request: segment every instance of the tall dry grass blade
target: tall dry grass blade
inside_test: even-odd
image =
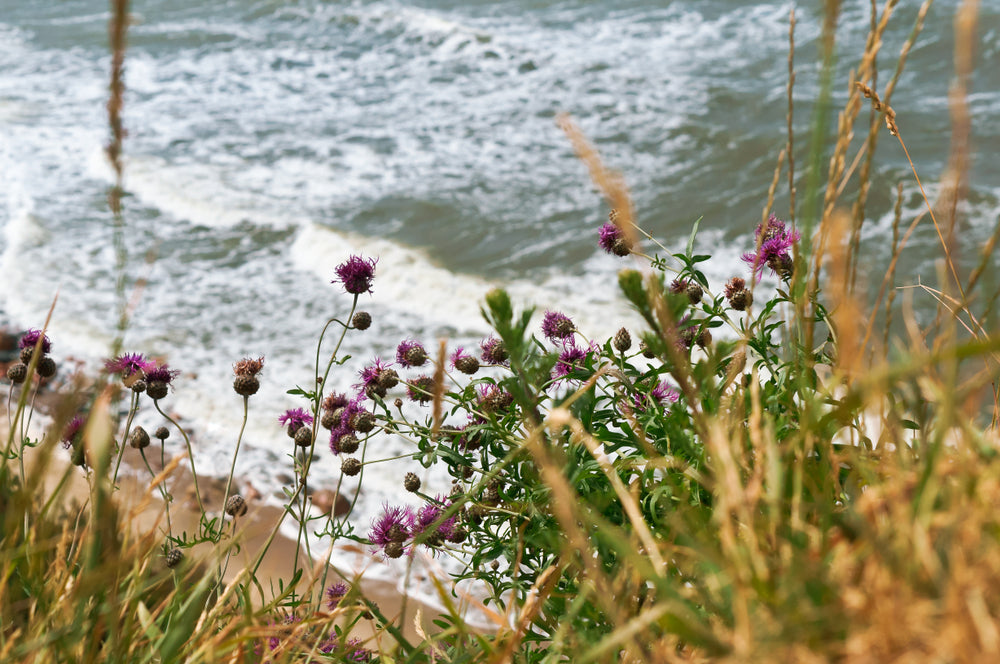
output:
[[[435,371],[433,379],[434,392],[432,398],[433,405],[432,410],[433,416],[432,439],[436,439],[443,420],[443,398],[445,391],[445,372],[446,350],[446,339],[440,339],[437,359],[435,365]]]
[[[794,4],[789,13],[789,22],[788,37],[789,41],[787,95],[787,141],[785,151],[788,156],[789,217],[790,224],[795,227],[796,211],[795,165],[793,120],[794,116],[794,100],[793,93],[795,78],[794,60],[795,48],[795,29],[796,21]]]
[[[640,250],[639,237],[635,229],[634,210],[629,192],[622,174],[605,167],[597,151],[569,115],[564,113],[557,116],[556,123],[569,139],[578,158],[587,166],[591,179],[605,197],[612,210],[616,212],[613,221],[624,234],[629,246],[636,252]]]

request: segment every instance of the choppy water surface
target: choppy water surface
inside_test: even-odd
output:
[[[596,230],[608,211],[554,121],[558,112],[571,112],[611,165],[626,173],[641,223],[671,249],[683,246],[693,221],[703,215],[701,245],[718,256],[708,269],[715,288],[738,270],[785,138],[788,3],[729,0],[512,2],[396,1],[341,2],[149,0],[135,3],[126,66],[126,216],[130,278],[148,278],[128,332],[127,347],[165,356],[184,372],[172,404],[192,425],[218,471],[226,467],[242,412],[229,386],[231,364],[245,354],[266,355],[265,387],[254,401],[241,472],[273,489],[273,469],[289,446],[273,418],[292,403],[283,390],[308,380],[316,335],[328,316],[345,313],[350,302],[331,281],[334,266],[355,251],[380,256],[374,297],[362,299],[377,323],[366,333],[349,337],[347,351],[359,359],[389,353],[404,336],[474,344],[486,331],[477,306],[488,287],[504,284],[520,302],[563,308],[593,337],[635,320],[616,293],[614,276],[621,263],[596,249]],[[57,352],[95,359],[105,352],[114,330],[114,250],[106,194],[112,175],[103,157],[108,71],[106,1],[0,0],[0,216],[2,230],[0,316],[24,326],[40,324],[56,290],[61,294],[52,327]],[[893,100],[906,141],[925,182],[934,183],[947,159],[949,138],[947,94],[952,64],[952,16],[958,0],[937,1]],[[1000,6],[980,3],[978,70],[972,84],[974,168],[959,242],[970,257],[990,232],[1000,209],[1000,74]],[[887,258],[892,188],[905,179],[909,214],[921,206],[899,146],[883,135],[864,246],[877,267]],[[800,3],[797,34],[798,163],[805,163],[809,103],[817,95],[817,3]],[[837,100],[844,99],[847,70],[860,52],[868,23],[868,2],[849,0],[841,22]],[[917,2],[903,1],[885,40],[880,80],[886,80],[916,16]],[[401,467],[387,465],[367,476],[360,522],[396,491]],[[931,274],[937,238],[929,227],[915,235],[902,275]],[[320,480],[334,476],[338,463],[319,463]],[[357,381],[350,371],[333,377],[341,388]],[[385,441],[387,455],[403,449],[400,441]],[[787,209],[787,194],[779,192],[776,209]]]

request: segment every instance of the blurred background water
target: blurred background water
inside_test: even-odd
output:
[[[637,320],[617,294],[614,276],[623,263],[597,249],[597,230],[608,211],[554,120],[559,112],[571,113],[611,166],[626,174],[640,223],[671,249],[683,247],[695,219],[703,217],[699,247],[716,255],[707,270],[714,290],[744,269],[737,256],[750,245],[785,134],[789,2],[596,0],[464,2],[449,0],[141,0],[134,2],[126,65],[125,221],[130,291],[139,277],[147,279],[126,337],[126,348],[164,357],[183,372],[170,404],[193,429],[207,469],[225,471],[239,426],[240,400],[231,390],[231,364],[245,355],[265,355],[264,388],[251,402],[251,420],[238,471],[271,491],[290,446],[275,417],[294,402],[283,391],[309,382],[316,337],[328,317],[345,314],[351,301],[332,280],[335,265],[356,251],[379,258],[374,294],[361,299],[376,321],[368,332],[349,335],[346,350],[356,358],[331,380],[341,390],[356,382],[359,364],[377,354],[389,357],[403,337],[473,345],[487,332],[477,307],[488,287],[505,285],[519,303],[561,308],[592,338]],[[39,327],[57,289],[61,296],[50,328],[57,356],[73,355],[94,362],[106,353],[115,330],[115,255],[107,192],[114,179],[105,157],[109,3],[99,0],[0,0],[0,323]],[[936,1],[892,101],[905,139],[932,197],[947,158],[950,135],[947,95],[952,69],[954,0]],[[978,68],[972,82],[973,158],[969,200],[960,220],[959,253],[971,261],[998,219],[1000,200],[1000,3],[980,3]],[[898,145],[886,133],[881,139],[863,244],[872,281],[881,279],[888,254],[894,187],[902,179],[908,219],[923,205]],[[797,161],[802,175],[812,99],[818,94],[819,1],[797,6]],[[869,1],[845,0],[839,31],[835,108],[846,98],[847,74],[861,52],[869,22]],[[917,230],[900,270],[900,282],[932,277],[938,241],[930,225]],[[385,464],[367,473],[359,523],[399,491],[400,464]],[[878,80],[887,81],[920,3],[902,0],[885,39]],[[325,456],[316,467],[320,484],[338,475],[339,463]],[[378,454],[405,452],[404,442],[384,440]],[[775,205],[779,216],[787,217],[788,195],[782,186]],[[917,297],[917,311],[932,311],[933,301]]]

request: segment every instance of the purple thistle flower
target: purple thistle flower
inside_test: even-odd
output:
[[[450,355],[450,364],[452,368],[455,368],[457,364],[462,362],[466,357],[472,360],[476,359],[474,357],[465,352],[464,347],[460,346]]]
[[[628,256],[631,252],[631,248],[628,241],[620,228],[613,223],[607,222],[599,229],[599,246],[607,252],[620,257]]]
[[[330,283],[341,282],[346,292],[351,294],[358,295],[365,292],[371,293],[371,287],[374,276],[377,259],[365,258],[358,255],[352,255],[349,259],[336,268],[337,278]]]
[[[573,342],[564,345],[564,349],[560,354],[557,362],[553,370],[553,378],[559,379],[566,376],[575,369],[582,369],[584,361],[587,359],[589,352],[594,348],[585,349],[577,347]]]
[[[181,374],[180,370],[171,370],[166,363],[164,363],[154,368],[148,368],[144,371],[148,382],[160,382],[166,385],[170,385],[174,378]]]
[[[326,397],[322,403],[322,409],[326,411],[334,411],[337,409],[348,405],[349,400],[344,393],[332,393]]]
[[[386,372],[391,370],[392,364],[385,362],[379,357],[375,357],[372,364],[364,368],[359,372],[362,382],[354,386],[360,389],[362,394],[370,398],[374,398],[373,395],[384,397],[386,393],[386,388],[382,381],[383,376]]]
[[[340,602],[348,592],[349,588],[345,583],[339,582],[326,589],[327,606],[331,611],[337,608]]]
[[[71,448],[77,440],[85,423],[84,418],[79,415],[75,415],[67,424],[63,431],[61,441],[65,449]]]
[[[509,366],[509,357],[503,341],[494,334],[480,342],[481,353],[481,357],[486,364],[497,366]]]
[[[383,513],[372,522],[372,526],[368,538],[373,545],[384,551],[389,544],[401,544],[412,536],[412,527],[415,517],[411,507],[391,506],[385,503],[383,507]]]
[[[412,531],[414,535],[427,533],[428,537],[423,542],[429,546],[435,546],[452,534],[458,519],[453,515],[442,521],[431,534],[429,530],[449,506],[444,502],[445,498],[439,495],[434,503],[429,502],[424,504],[417,512],[412,524]]]
[[[396,356],[396,362],[400,365],[407,368],[421,366],[427,362],[427,354],[425,348],[418,342],[411,339],[403,340],[397,347]]]
[[[545,337],[551,341],[554,342],[572,337],[575,327],[571,319],[564,314],[560,312],[550,310],[545,312],[542,327],[542,331]]]
[[[314,417],[303,408],[288,409],[281,415],[278,418],[279,423],[287,426],[289,430],[292,434],[303,426],[311,425]]]
[[[666,382],[659,382],[648,394],[641,392],[636,392],[633,396],[633,400],[636,410],[644,413],[653,402],[661,405],[666,402],[673,403],[677,402],[680,397],[680,393]]]
[[[105,361],[105,369],[112,374],[120,374],[124,377],[128,377],[136,373],[140,372],[144,374],[156,368],[155,362],[146,359],[144,355],[140,353],[127,353],[115,358]]]
[[[51,343],[48,337],[39,329],[31,328],[22,335],[18,343],[19,351],[27,348],[34,349],[39,340],[42,339],[41,349],[44,354],[48,354],[51,349]]]
[[[755,251],[743,253],[742,258],[759,277],[765,265],[771,268],[771,274],[790,275],[792,267],[792,260],[788,250],[800,239],[800,232],[792,230],[786,230],[785,223],[771,213],[766,224],[760,224],[756,227],[755,234],[756,243],[759,248]]]

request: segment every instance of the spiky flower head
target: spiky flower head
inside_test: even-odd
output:
[[[144,374],[156,368],[155,362],[148,360],[142,353],[126,353],[112,359],[104,361],[105,369],[111,374],[118,374],[125,378],[132,376],[133,374],[140,373]]]
[[[673,403],[679,401],[680,393],[666,382],[659,382],[648,394],[643,392],[637,392],[633,395],[633,399],[636,410],[645,412],[652,403],[660,404]]]
[[[551,341],[564,340],[571,337],[576,328],[571,319],[561,312],[553,311],[550,310],[545,312],[542,324],[542,331],[545,337]]]
[[[360,393],[354,398],[333,412],[339,414],[339,419],[331,430],[330,443],[331,452],[336,455],[342,452],[352,453],[357,447],[356,438],[353,449],[348,441],[348,437],[353,437],[356,432],[355,426],[358,422],[358,416],[366,411],[363,405],[364,393]]]
[[[287,410],[281,415],[278,418],[279,423],[287,426],[288,432],[290,437],[294,437],[295,433],[302,427],[307,425],[311,425],[314,417],[303,408],[295,408]]]
[[[325,594],[327,601],[327,606],[330,611],[336,609],[342,599],[347,595],[349,588],[346,583],[340,582],[327,588]]]
[[[180,375],[181,371],[170,369],[166,363],[164,363],[146,370],[146,377],[147,383],[158,382],[162,383],[169,386],[175,378]]]
[[[168,387],[171,383],[180,373],[180,371],[169,369],[168,365],[165,363],[150,369],[146,369],[146,392],[149,397],[155,400],[163,399],[168,394]]]
[[[426,363],[428,356],[424,347],[417,341],[410,339],[406,339],[397,346],[396,357],[396,362],[400,365],[407,368],[421,366]]]
[[[18,349],[34,349],[41,338],[41,349],[43,354],[48,354],[51,350],[51,340],[40,330],[32,328],[23,334],[19,340],[18,345]]]
[[[326,411],[334,411],[345,406],[350,402],[345,393],[332,393],[326,397],[322,403],[322,409]]]
[[[393,376],[396,374],[391,369],[391,363],[383,362],[382,358],[376,357],[371,365],[365,367],[359,372],[362,382],[354,386],[361,389],[361,393],[370,398],[374,399],[376,396],[380,398],[385,397],[387,390],[387,383],[386,376]],[[393,374],[387,374],[390,370]]]
[[[410,507],[390,506],[387,502],[383,507],[383,513],[372,521],[372,526],[368,536],[369,541],[388,555],[386,547],[391,544],[400,545],[411,537],[412,531],[412,524],[415,517]]]
[[[505,346],[502,340],[494,335],[492,335],[481,341],[480,345],[481,351],[481,357],[486,364],[497,366],[507,366],[509,363],[509,355]]]
[[[234,371],[235,377],[233,385],[234,391],[241,396],[248,397],[253,395],[259,390],[260,384],[257,376],[261,371],[265,360],[262,356],[258,358],[246,358],[242,359],[234,365]]]
[[[769,267],[773,274],[777,274],[783,278],[790,278],[793,267],[793,263],[789,250],[801,237],[798,231],[786,230],[785,223],[771,213],[766,223],[758,225],[755,231],[756,251],[743,253],[742,258],[759,277],[765,265]]]
[[[458,523],[455,514],[437,523],[448,507],[442,496],[437,496],[434,502],[428,502],[419,508],[413,521],[413,535],[424,535],[423,543],[430,547],[440,546],[452,532]]]
[[[582,369],[590,351],[594,350],[594,348],[584,349],[571,342],[563,346],[563,350],[560,354],[553,370],[553,378],[560,379],[568,375],[571,371]]]
[[[669,292],[672,294],[678,294],[685,293],[690,283],[690,281],[686,279],[674,279],[671,283],[669,287]]]
[[[478,398],[478,408],[484,412],[489,413],[495,413],[505,411],[513,404],[513,396],[508,392],[497,385],[489,383],[484,383],[477,386]]]
[[[607,252],[620,257],[628,256],[631,252],[631,246],[621,229],[613,223],[608,223],[603,224],[599,231],[599,246]]]
[[[372,293],[371,286],[374,278],[377,259],[365,258],[358,255],[351,255],[349,259],[336,268],[337,278],[330,283],[342,283],[345,291],[350,294],[358,295],[365,292]]]
[[[75,415],[67,424],[62,433],[61,440],[64,448],[68,449],[78,444],[82,436],[82,430],[86,421],[81,415]]]
[[[724,288],[724,294],[727,299],[731,299],[736,293],[745,289],[745,279],[734,275],[726,284]]]
[[[463,347],[458,347],[450,358],[452,367],[465,374],[472,375],[478,371],[480,366],[478,360],[473,356],[465,352]]]

